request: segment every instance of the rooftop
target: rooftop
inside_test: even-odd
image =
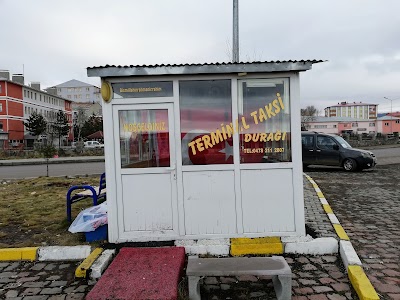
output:
[[[88,77],[109,77],[132,76],[152,76],[159,75],[210,74],[244,73],[268,73],[272,72],[305,71],[311,69],[313,64],[324,62],[323,60],[290,60],[286,61],[275,61],[253,62],[242,62],[234,63],[230,62],[214,63],[192,64],[171,64],[149,65],[137,65],[121,66],[111,65],[88,67],[87,70]]]
[[[58,88],[62,88],[79,87],[90,87],[94,86],[94,85],[83,82],[78,80],[73,79],[66,82],[62,83],[58,85],[53,86],[53,87]]]

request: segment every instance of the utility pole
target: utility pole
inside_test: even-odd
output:
[[[233,54],[232,60],[235,64],[239,62],[239,29],[238,10],[238,0],[233,0],[233,31],[232,56]]]
[[[391,114],[390,123],[390,129],[392,135],[393,133],[392,124],[393,120],[392,111],[392,103],[393,99],[389,99],[388,97],[384,97],[384,99],[386,99],[390,101],[391,103],[390,116]]]

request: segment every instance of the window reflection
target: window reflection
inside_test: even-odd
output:
[[[264,80],[254,79],[239,82],[241,91],[238,98],[239,102],[238,106],[239,118],[245,117],[248,126],[243,129],[240,134],[240,163],[260,163],[291,162],[291,144],[289,96],[287,92],[287,81],[283,79]]]
[[[205,80],[203,81],[180,81],[180,110],[181,128],[182,150],[182,161],[183,165],[200,165],[223,164],[233,164],[233,140],[232,136],[214,143],[211,142],[211,133],[221,129],[221,124],[226,125],[232,122],[231,80]]]
[[[155,110],[146,109],[142,110],[133,110],[119,111],[119,120],[121,159],[121,168],[140,168],[163,167],[170,167],[170,161],[169,131],[168,126],[168,110],[164,109]]]

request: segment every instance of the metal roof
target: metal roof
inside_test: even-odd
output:
[[[90,87],[95,86],[84,82],[73,79],[66,82],[53,86],[51,86],[57,88],[79,87]]]
[[[376,119],[385,121],[388,120],[399,120],[400,118],[398,117],[393,116],[389,116],[385,115],[386,116],[379,117]]]
[[[308,123],[315,123],[334,122],[373,122],[377,120],[375,119],[362,119],[358,118],[342,117],[328,117],[318,116],[312,117],[302,116],[302,121]]]
[[[87,70],[88,77],[110,77],[133,76],[176,75],[215,74],[244,73],[259,73],[282,72],[294,71],[296,72],[310,70],[313,64],[324,62],[323,60],[289,60],[287,61],[241,62],[236,63],[230,62],[214,63],[192,64],[171,64],[149,65],[136,65],[122,66],[111,65],[88,67]]]

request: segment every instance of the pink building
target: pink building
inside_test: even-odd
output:
[[[356,119],[352,118],[340,117],[322,117],[319,116],[307,121],[306,119],[304,122],[305,128],[310,131],[315,131],[325,133],[339,134],[346,133],[376,133],[378,132],[378,127],[377,120]]]
[[[378,132],[380,132],[383,134],[389,134],[397,132],[398,134],[400,131],[400,118],[395,116],[385,115],[387,116],[380,117],[377,119],[378,123]]]

